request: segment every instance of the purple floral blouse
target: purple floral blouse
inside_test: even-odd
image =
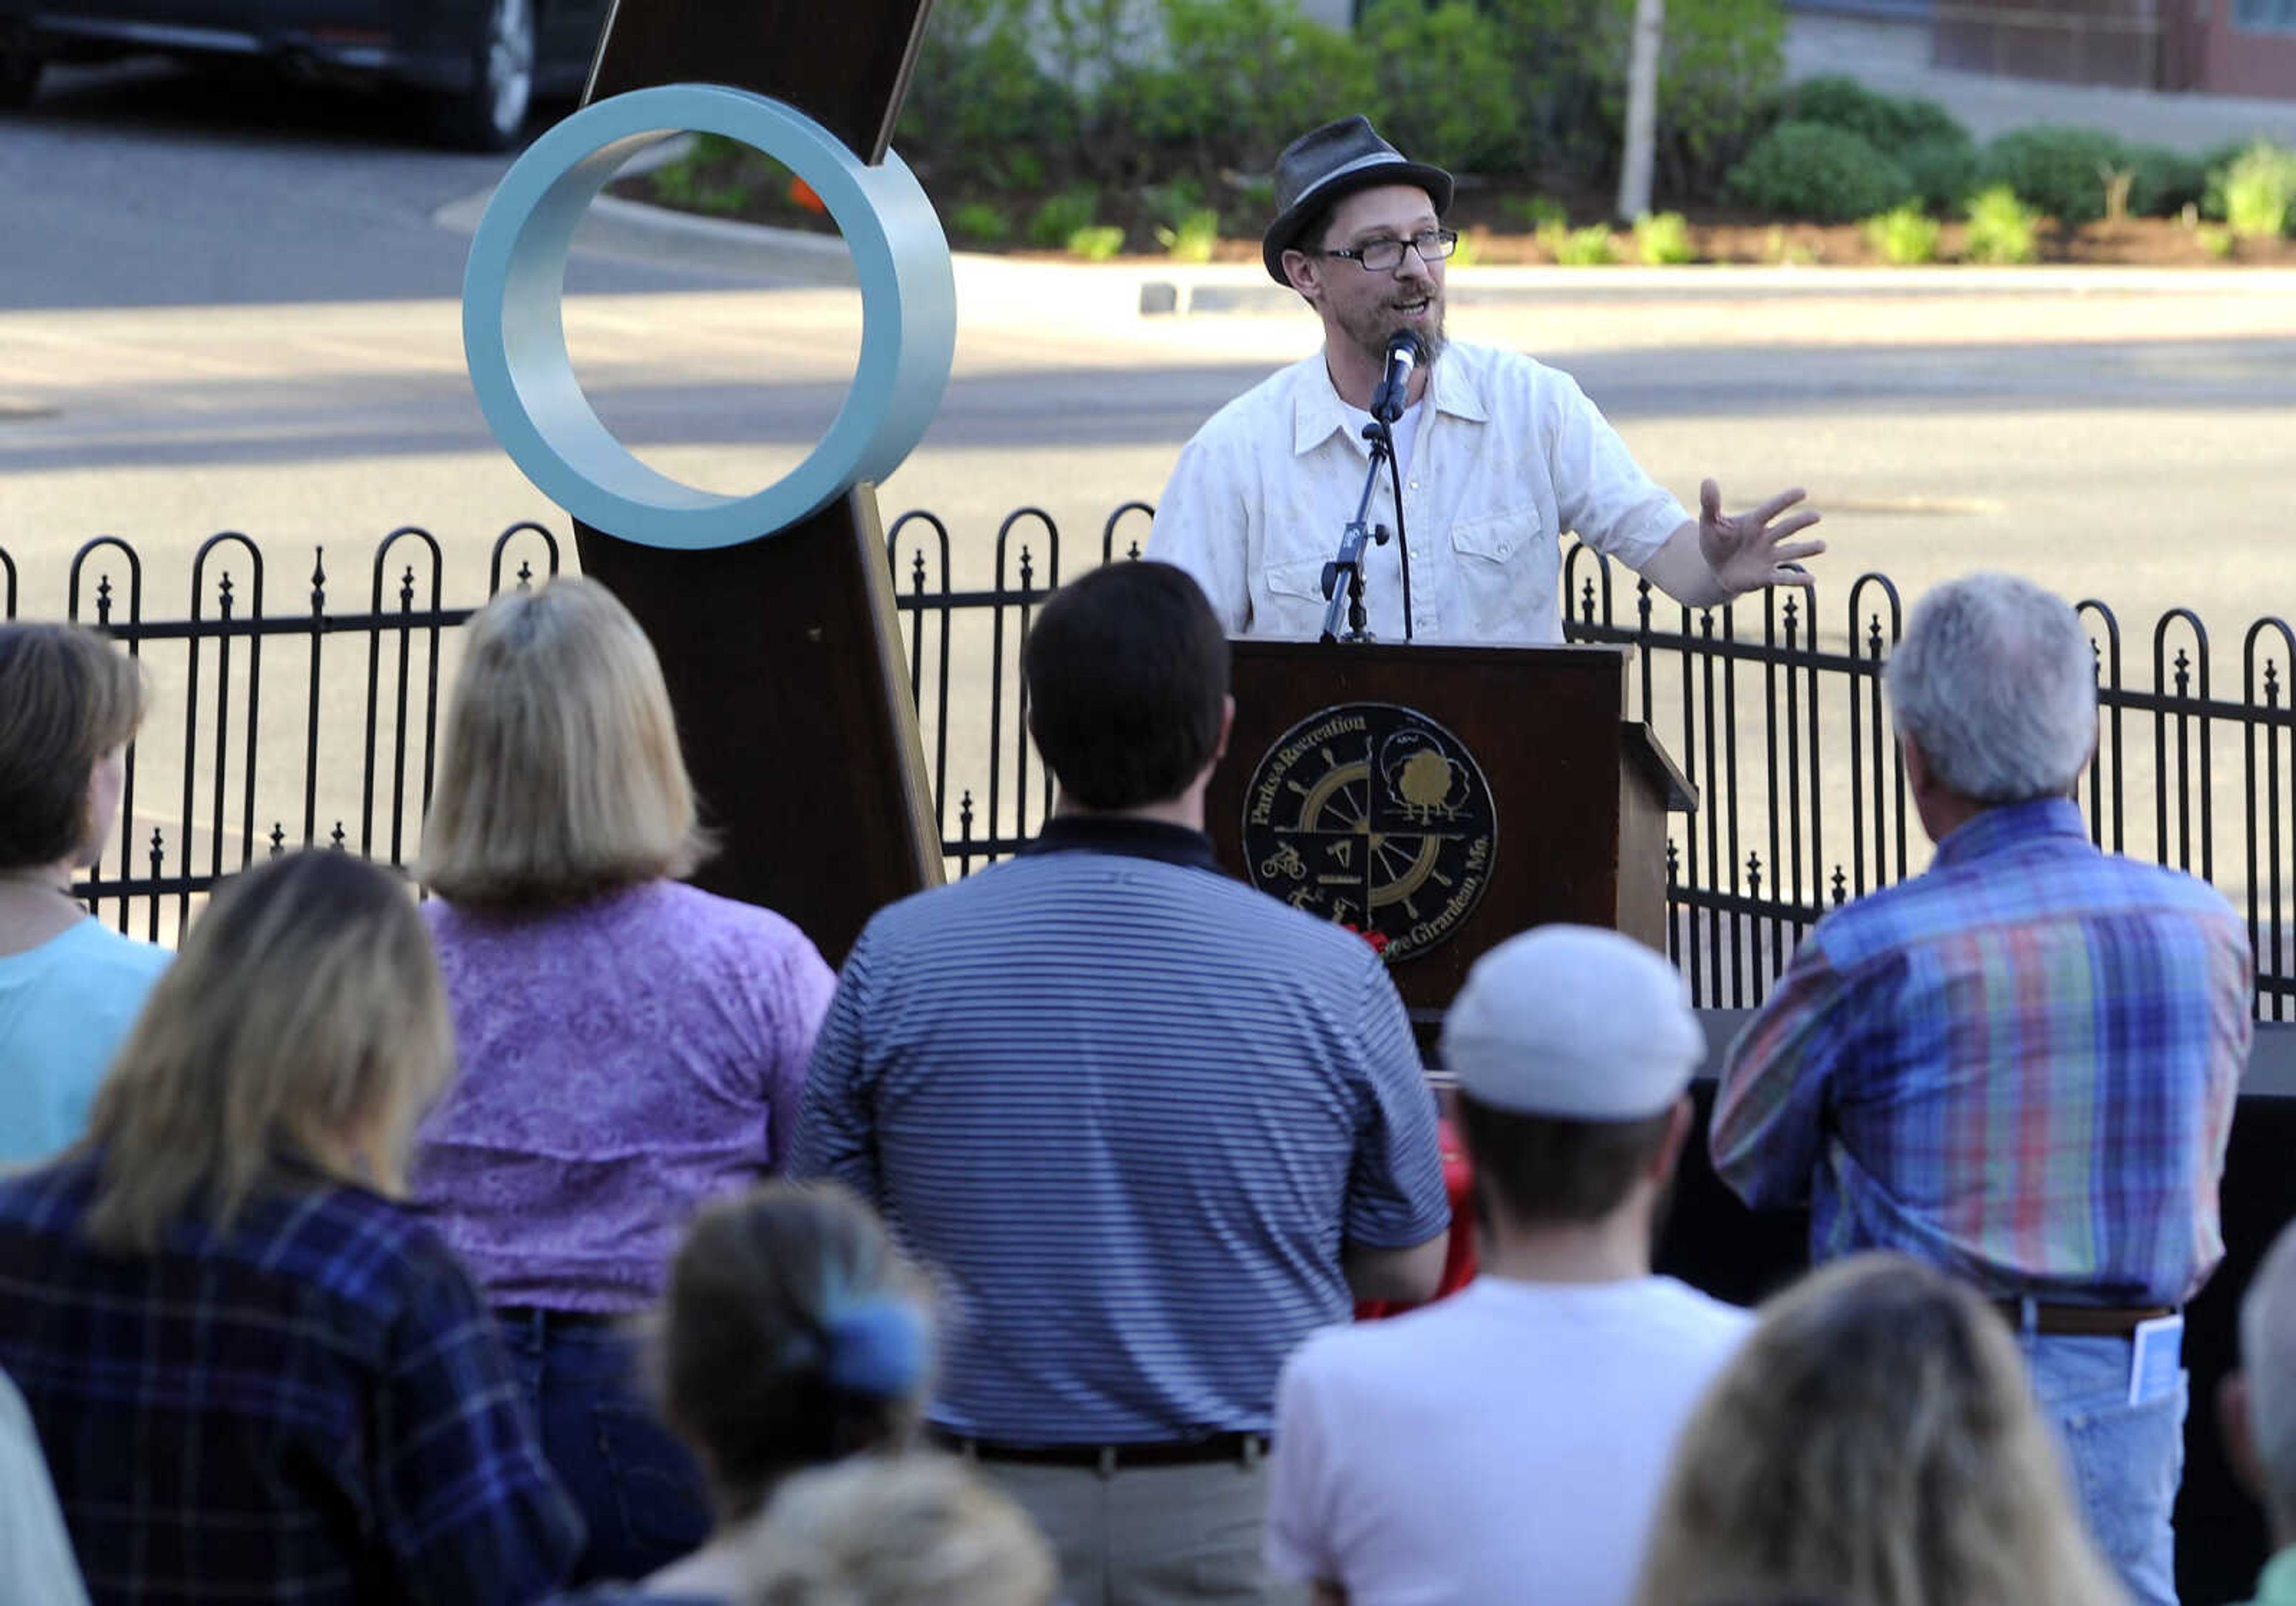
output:
[[[424,910],[449,994],[460,1068],[457,1079],[421,1125],[412,1191],[496,1303],[614,1314],[650,1305],[662,1291],[668,1261],[688,1218],[706,1201],[745,1187],[776,1166],[794,1123],[812,1045],[836,978],[803,932],[776,914],[660,881],[565,910],[509,917],[469,911],[433,899]]]

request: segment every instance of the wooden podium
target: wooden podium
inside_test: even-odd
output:
[[[1628,650],[1605,646],[1523,648],[1240,640],[1233,643],[1235,722],[1226,761],[1214,771],[1207,801],[1208,824],[1225,864],[1266,892],[1359,930],[1385,954],[1404,1001],[1423,1023],[1449,1004],[1475,958],[1504,938],[1537,923],[1567,922],[1615,928],[1665,951],[1666,814],[1694,810],[1697,795],[1643,722],[1626,718]]]

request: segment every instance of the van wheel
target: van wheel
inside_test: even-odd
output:
[[[15,110],[28,106],[33,100],[45,63],[44,59],[22,45],[0,45],[0,109]]]
[[[435,113],[435,130],[441,142],[463,150],[505,151],[516,143],[524,127],[533,97],[537,52],[537,31],[533,0],[489,0],[485,26],[476,45],[471,84],[465,91],[439,102]]]

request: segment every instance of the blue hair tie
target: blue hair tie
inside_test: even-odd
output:
[[[875,1294],[832,1309],[824,1325],[829,1340],[825,1377],[834,1388],[885,1400],[903,1398],[922,1388],[930,1358],[931,1332],[924,1312],[906,1299]]]

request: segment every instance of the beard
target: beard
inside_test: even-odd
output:
[[[1416,321],[1401,315],[1397,307],[1417,298],[1390,298],[1381,303],[1347,311],[1336,318],[1341,332],[1375,365],[1384,363],[1390,340],[1406,328],[1419,333],[1426,347],[1423,365],[1431,365],[1443,350],[1446,342],[1444,327],[1445,302],[1441,290],[1432,288],[1424,298],[1429,301],[1428,315]]]

